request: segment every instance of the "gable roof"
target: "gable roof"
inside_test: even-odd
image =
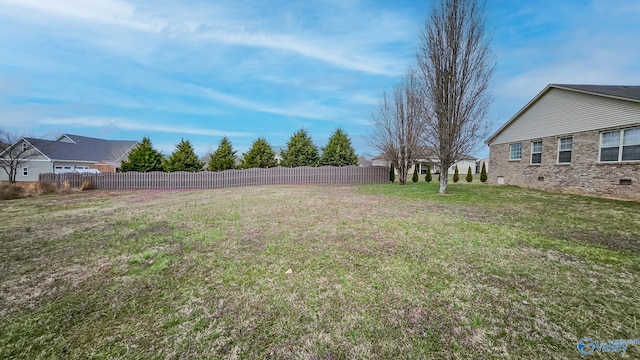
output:
[[[76,135],[68,134],[64,134],[55,141],[32,138],[23,138],[50,159],[55,160],[90,161],[120,161],[123,156],[133,147],[137,144],[137,141],[113,140],[107,140]],[[74,142],[60,141],[63,137],[71,140]]]
[[[560,89],[610,98],[640,103],[640,86],[614,85],[590,85],[568,84],[549,84],[501,127],[485,141],[485,144],[489,144],[501,133],[513,123],[525,112],[547,93],[552,89]]]

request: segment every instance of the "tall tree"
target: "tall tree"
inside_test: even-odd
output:
[[[374,126],[369,138],[370,145],[379,151],[381,157],[393,164],[398,171],[400,185],[406,184],[408,171],[415,163],[419,150],[422,138],[424,118],[423,113],[424,106],[420,93],[421,88],[418,75],[415,70],[410,70],[400,84],[394,90],[392,96],[384,93],[377,110],[372,115]]]
[[[294,133],[287,144],[287,148],[281,151],[281,155],[282,159],[280,165],[286,167],[311,166],[318,166],[320,160],[317,147],[313,143],[311,138],[305,129],[301,129]]]
[[[485,10],[486,0],[440,0],[432,9],[421,35],[419,52],[417,58],[423,79],[426,110],[425,125],[425,142],[437,152],[442,170],[439,191],[440,195],[446,193],[449,167],[463,155],[473,152],[488,134],[489,126],[486,121],[488,109],[492,99],[489,93],[489,85],[494,68],[489,40],[485,34],[486,15]]]
[[[322,148],[323,152],[321,160],[321,165],[338,166],[357,165],[358,161],[356,153],[351,144],[351,141],[345,132],[341,128],[337,128],[330,138],[326,146]]]
[[[190,172],[196,172],[201,171],[204,165],[195,153],[194,149],[189,140],[180,139],[182,140],[176,145],[176,149],[174,151],[165,162],[164,167],[167,172],[185,171]]]
[[[248,152],[243,154],[243,158],[240,167],[244,169],[257,168],[265,168],[276,167],[278,164],[275,158],[275,154],[269,143],[262,137],[260,137],[254,141]]]
[[[208,171],[222,171],[230,169],[234,169],[236,166],[236,152],[233,148],[231,143],[229,139],[225,135],[220,141],[216,150],[211,154],[208,165]]]
[[[14,184],[16,181],[16,176],[21,166],[26,162],[38,156],[38,152],[26,141],[20,142],[19,140],[23,137],[4,129],[0,129],[0,167],[7,173],[9,182]]]
[[[159,171],[163,171],[163,157],[161,153],[154,148],[149,137],[143,137],[142,141],[133,148],[128,155],[128,159],[122,162],[120,168],[122,172],[135,171],[142,172]]]

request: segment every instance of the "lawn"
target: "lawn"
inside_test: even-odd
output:
[[[35,359],[99,358],[224,359],[273,358],[289,359],[418,358],[580,358],[575,346],[581,337],[605,340],[640,338],[640,203],[474,184],[450,184],[448,196],[436,196],[437,184],[420,183],[401,186],[396,184],[349,186],[271,186],[192,191],[95,191],[0,201],[0,358]],[[640,357],[640,345],[631,345],[622,358]],[[620,354],[593,354],[599,358],[621,358]]]

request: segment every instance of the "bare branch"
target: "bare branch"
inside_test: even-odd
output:
[[[445,193],[448,180],[448,168],[457,160],[466,154],[473,152],[488,134],[489,128],[486,118],[492,99],[489,93],[489,86],[494,67],[491,57],[489,42],[485,35],[485,0],[442,0],[433,9],[421,35],[421,42],[417,59],[419,68],[423,77],[423,94],[425,101],[425,124],[424,141],[435,151],[441,162],[442,173],[439,193]]]

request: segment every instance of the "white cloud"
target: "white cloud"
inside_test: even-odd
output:
[[[154,124],[139,122],[134,120],[122,118],[96,117],[76,117],[70,118],[42,119],[39,123],[47,125],[62,125],[71,126],[94,127],[110,127],[125,130],[132,130],[180,134],[186,134],[212,136],[252,137],[255,134],[244,132],[226,131],[222,130],[205,128],[198,128],[186,126],[179,126],[163,124]]]
[[[212,99],[232,106],[256,111],[280,115],[325,120],[329,120],[335,117],[337,110],[312,102],[303,102],[288,106],[274,106],[256,102],[226,94],[210,88],[199,88],[202,92]]]

